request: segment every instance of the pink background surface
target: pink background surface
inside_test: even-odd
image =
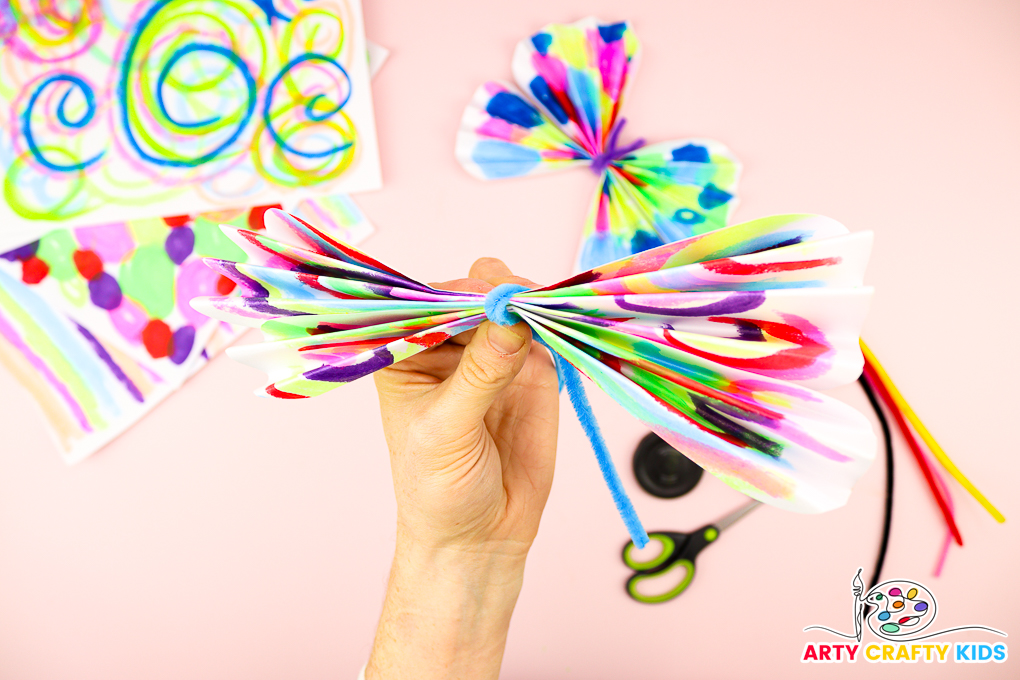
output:
[[[572,21],[587,15],[631,20],[644,46],[643,62],[625,108],[629,133],[655,141],[702,135],[724,141],[745,164],[737,220],[784,212],[820,212],[877,235],[869,281],[879,289],[864,335],[957,463],[1013,521],[999,527],[960,491],[955,493],[966,549],[952,551],[942,579],[930,577],[943,535],[937,511],[906,448],[898,449],[897,503],[886,574],[926,582],[940,600],[939,627],[978,623],[1020,633],[1016,480],[1020,462],[1015,438],[1018,308],[1016,297],[1020,128],[1020,5],[1010,0],[853,2],[723,0],[642,2],[519,0],[515,3],[367,1],[367,34],[394,52],[374,84],[386,189],[357,199],[380,230],[365,246],[374,255],[424,281],[460,277],[479,255],[499,255],[519,274],[547,283],[568,275],[595,179],[585,172],[487,184],[471,179],[454,163],[453,141],[463,106],[485,78],[509,78],[514,43],[550,21]],[[60,462],[33,404],[6,372],[0,378],[0,679],[353,678],[369,653],[395,535],[388,465],[371,380],[304,403],[260,400],[250,395],[262,377],[222,356],[146,419],[93,458],[70,469]],[[677,601],[649,608],[625,597],[619,550],[625,538],[582,432],[564,400],[557,478],[511,628],[504,678],[641,678],[1018,677],[1018,658],[1001,665],[805,666],[798,662],[805,642],[826,637],[800,632],[809,623],[851,628],[849,583],[858,565],[870,572],[879,539],[884,466],[875,464],[844,509],[821,516],[800,516],[764,508],[734,527],[702,555],[693,587]],[[740,504],[740,495],[708,476],[683,500],[657,501],[639,491],[629,472],[630,455],[645,430],[608,399],[592,393],[593,404],[643,520],[651,528],[692,529]],[[866,411],[856,385],[835,394]],[[992,635],[951,636],[982,642]]]

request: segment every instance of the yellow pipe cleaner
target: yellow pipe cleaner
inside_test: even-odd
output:
[[[887,373],[868,346],[861,340],[860,345],[868,363],[872,365],[876,374],[886,387],[896,405],[915,429],[935,457],[952,477],[958,481],[991,515],[999,523],[1005,522],[1005,518],[1002,514],[970,481],[957,467],[930,433],[896,387]]]

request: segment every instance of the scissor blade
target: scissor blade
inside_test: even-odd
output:
[[[754,500],[737,509],[728,515],[715,522],[714,527],[721,532],[731,525],[762,504],[760,501]]]

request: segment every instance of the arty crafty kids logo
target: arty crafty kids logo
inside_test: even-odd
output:
[[[1007,645],[1001,641],[974,642],[955,642],[936,639],[952,633],[981,631],[1006,638],[1006,632],[980,625],[968,625],[939,630],[933,628],[939,607],[931,590],[919,583],[903,579],[889,580],[875,586],[865,593],[860,568],[852,581],[854,634],[845,633],[820,625],[806,626],[803,631],[820,630],[855,643],[806,642],[801,658],[802,663],[855,663],[861,659],[870,663],[1005,663],[1008,653]],[[871,633],[882,641],[862,643],[865,624]]]

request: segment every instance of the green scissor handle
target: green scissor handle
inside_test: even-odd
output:
[[[661,550],[656,557],[643,561],[636,560],[631,553],[636,549],[632,540],[624,547],[623,556],[623,562],[630,568],[637,572],[653,570],[672,556],[676,548],[673,532],[655,532],[648,535],[649,543],[656,542],[661,543]]]
[[[695,573],[694,559],[700,551],[718,537],[719,531],[714,525],[708,525],[690,534],[675,532],[656,532],[649,534],[650,541],[659,541],[662,545],[662,550],[654,558],[644,561],[636,560],[632,553],[635,548],[633,542],[629,542],[623,549],[623,562],[636,572],[626,583],[626,589],[629,595],[637,601],[650,604],[666,602],[678,596],[690,585]],[[647,595],[638,591],[638,585],[649,580],[657,580],[681,568],[685,570],[685,574],[679,583],[664,593],[652,595]]]
[[[695,558],[704,548],[718,538],[719,533],[760,505],[760,501],[750,501],[729,514],[691,533],[661,531],[650,534],[648,538],[661,544],[662,549],[655,557],[642,561],[636,558],[633,553],[635,549],[633,542],[628,542],[623,549],[623,562],[635,572],[626,583],[626,591],[635,600],[644,603],[662,603],[677,597],[690,585],[695,573]],[[658,580],[682,567],[686,571],[681,581],[663,594],[647,595],[638,592],[638,585],[650,579]]]
[[[648,604],[662,603],[670,600],[681,594],[689,585],[693,578],[695,570],[694,565],[689,559],[678,559],[664,570],[653,573],[637,573],[627,581],[627,592],[636,601]],[[671,589],[663,593],[654,595],[647,595],[638,591],[638,587],[643,581],[651,579],[656,580],[680,568],[684,568],[685,572],[683,579]]]

